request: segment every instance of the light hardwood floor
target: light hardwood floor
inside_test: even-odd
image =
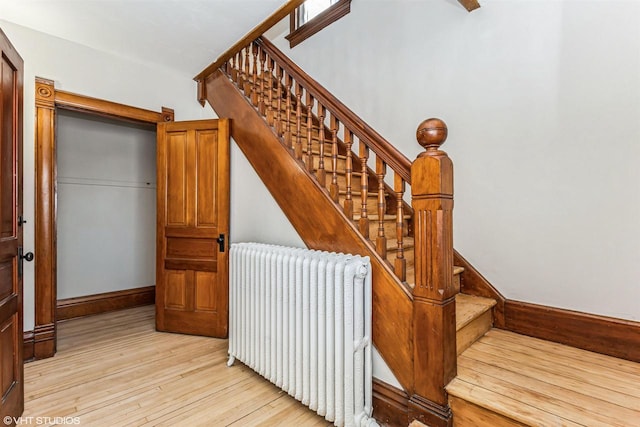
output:
[[[227,368],[227,340],[155,332],[154,327],[154,312],[153,305],[63,322],[59,324],[58,353],[52,358],[25,364],[25,411],[22,419],[36,425],[35,417],[75,417],[80,426],[254,426],[261,425],[278,426],[322,426],[330,424],[239,362]],[[54,425],[50,422],[37,425]],[[67,419],[67,424],[75,420]]]
[[[493,329],[458,357],[458,376],[447,388],[453,400],[454,426],[495,426],[512,425],[543,426],[601,426],[640,427],[640,364],[504,331]],[[513,422],[504,422],[495,417],[480,413],[479,407],[487,408]],[[466,408],[462,406],[463,401],[470,402],[475,405]]]

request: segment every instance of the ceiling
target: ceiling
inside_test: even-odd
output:
[[[0,0],[0,18],[14,23],[96,49],[147,62],[159,64],[195,76],[234,43],[282,5],[285,0]]]

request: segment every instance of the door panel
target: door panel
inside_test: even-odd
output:
[[[187,132],[175,132],[167,135],[167,156],[164,166],[166,169],[166,180],[167,190],[166,199],[171,201],[166,207],[166,225],[181,226],[187,226],[188,222],[188,210],[186,202],[188,181],[187,183]],[[158,132],[158,139],[160,136],[160,129]]]
[[[156,324],[157,330],[220,337],[226,337],[228,318],[228,255],[226,245],[221,252],[217,239],[221,235],[228,236],[229,213],[229,144],[228,121],[220,120],[164,123],[158,124],[158,204],[157,245]]]
[[[202,271],[195,272],[195,279],[196,287],[195,291],[196,295],[196,309],[200,311],[217,311],[216,296],[216,289],[208,285],[215,279],[214,275],[216,274]]]
[[[1,137],[3,141],[12,141],[14,136],[15,131],[13,127],[13,121],[15,116],[14,99],[14,89],[16,82],[16,69],[3,57],[1,73],[1,82],[2,104],[0,108],[2,115]],[[14,236],[16,223],[14,220],[15,200],[15,195],[13,191],[4,191],[0,196],[0,238],[10,237]],[[15,158],[14,153],[15,149],[14,144],[3,142],[0,148],[0,187],[10,189],[12,188],[14,177],[14,164]]]
[[[22,117],[23,61],[0,29],[0,390],[1,398],[0,417],[19,417],[23,411],[24,404],[23,385],[23,329],[22,306],[22,281],[18,269],[19,264],[18,251],[22,244],[22,228],[18,226],[18,217],[22,215]]]

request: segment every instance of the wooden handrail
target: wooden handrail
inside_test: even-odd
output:
[[[335,115],[335,117],[371,149],[393,170],[400,175],[405,182],[411,185],[411,161],[383,137],[372,128],[321,85],[307,74],[264,37],[259,37],[255,42],[263,49],[298,82],[330,111]]]
[[[296,8],[302,4],[305,0],[289,0],[263,21],[255,27],[241,39],[222,54],[212,63],[197,75],[194,78],[195,81],[201,81],[216,70],[234,55],[263,34],[272,27],[286,17]]]

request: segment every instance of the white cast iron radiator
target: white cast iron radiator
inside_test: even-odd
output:
[[[371,308],[371,269],[368,257],[364,257],[253,243],[237,243],[230,246],[230,290],[229,367],[236,358],[337,426],[377,425],[372,417]]]

